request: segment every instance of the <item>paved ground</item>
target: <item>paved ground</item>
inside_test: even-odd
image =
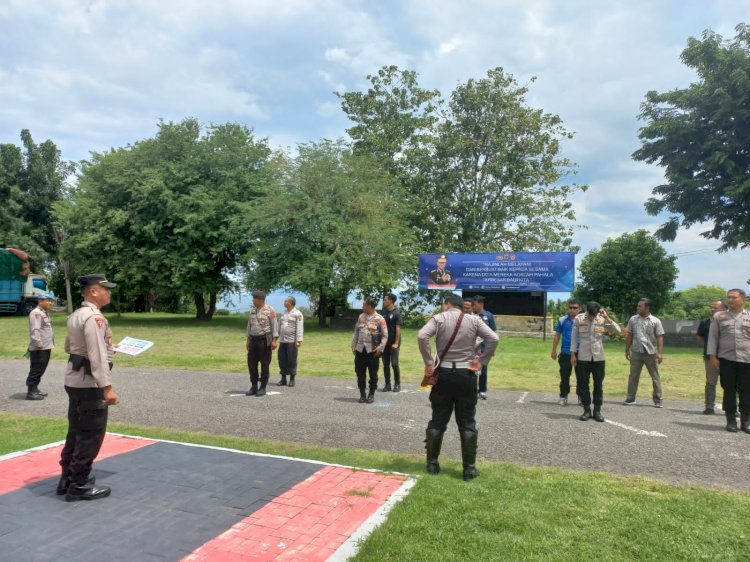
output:
[[[13,456],[0,457],[0,558],[4,560],[26,560],[58,562],[174,560],[226,562],[273,561],[339,561],[354,553],[359,540],[383,517],[391,505],[414,484],[404,476],[367,471],[307,461],[180,444],[108,435],[94,470],[98,483],[112,486],[112,496],[98,501],[69,503],[54,493],[59,475],[60,445]]]
[[[665,409],[656,409],[647,398],[651,387],[643,380],[638,406],[621,406],[622,394],[606,396],[603,410],[607,423],[579,422],[580,408],[574,405],[559,407],[554,394],[491,391],[489,399],[478,404],[479,458],[510,461],[528,465],[598,470],[628,475],[643,475],[677,483],[695,483],[750,491],[750,471],[744,470],[750,457],[750,435],[726,433],[724,415],[704,416],[699,402],[665,400]],[[374,405],[357,404],[358,393],[352,380],[300,377],[295,389],[269,387],[272,393],[262,398],[243,396],[249,381],[244,375],[115,367],[115,385],[122,403],[110,410],[110,420],[121,422],[327,446],[376,449],[415,454],[423,453],[424,428],[431,414],[427,394],[409,385],[400,393],[378,393]],[[27,414],[64,417],[67,400],[62,387],[63,363],[51,364],[41,386],[51,394],[42,402],[25,401],[23,392],[27,366],[25,361],[0,360],[0,410]],[[452,423],[444,443],[443,454],[460,459],[457,431]]]

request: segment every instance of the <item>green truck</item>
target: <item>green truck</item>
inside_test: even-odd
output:
[[[38,305],[38,294],[48,291],[46,280],[43,275],[28,273],[28,262],[23,257],[25,253],[17,250],[0,248],[0,312],[28,315]]]

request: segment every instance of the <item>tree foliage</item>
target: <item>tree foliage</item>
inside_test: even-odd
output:
[[[632,233],[626,233],[615,239],[609,239],[599,248],[588,253],[581,262],[579,269],[580,282],[573,293],[584,303],[593,300],[614,311],[619,318],[625,319],[634,314],[638,300],[645,297],[651,300],[651,311],[657,315],[671,299],[678,270],[675,264],[676,258],[668,255],[658,241],[645,230],[638,230]]]
[[[663,313],[665,318],[680,320],[700,320],[710,316],[710,306],[712,302],[719,300],[725,300],[726,294],[726,289],[716,286],[697,285],[698,286],[674,293],[673,297],[666,307]]]
[[[58,220],[69,228],[69,238],[65,246],[81,267],[105,272],[121,284],[124,292],[144,295],[151,309],[156,298],[173,299],[178,295],[194,298],[198,319],[210,319],[215,311],[217,295],[236,286],[235,277],[243,267],[245,255],[251,243],[252,202],[262,191],[265,180],[265,163],[270,152],[264,140],[256,140],[246,126],[233,123],[208,127],[203,133],[196,119],[186,119],[179,123],[160,123],[155,137],[107,153],[95,154],[85,163],[70,206],[58,208]]]
[[[646,209],[652,216],[667,211],[673,215],[655,232],[660,240],[674,240],[679,229],[706,222],[714,226],[701,234],[706,238],[721,240],[721,250],[750,246],[750,82],[750,26],[741,23],[736,29],[737,35],[731,42],[710,31],[704,31],[702,39],[690,38],[681,55],[682,62],[697,73],[699,79],[686,88],[662,93],[650,91],[641,107],[640,118],[648,122],[638,133],[643,145],[633,155],[634,159],[660,165],[664,168],[666,183],[653,188],[653,196],[646,204]]]
[[[353,153],[343,142],[322,141],[300,145],[295,158],[280,153],[272,164],[274,177],[263,196],[256,202],[253,225],[256,240],[249,253],[252,259],[246,283],[251,288],[273,289],[281,287],[305,293],[318,305],[319,322],[323,324],[330,301],[356,291],[362,295],[380,295],[385,288],[394,286],[407,268],[417,267],[412,236],[404,220],[406,209],[399,186],[377,160],[367,156]]]

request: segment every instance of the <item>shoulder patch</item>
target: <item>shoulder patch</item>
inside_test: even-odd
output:
[[[41,313],[37,312],[35,314],[36,319],[37,318],[41,318]]]
[[[106,322],[104,318],[102,317],[96,317],[95,320],[97,325],[100,329],[104,326]]]

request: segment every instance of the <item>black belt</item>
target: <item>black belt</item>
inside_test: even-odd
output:
[[[249,337],[252,339],[250,340],[265,340],[267,339],[266,335],[253,335]]]

